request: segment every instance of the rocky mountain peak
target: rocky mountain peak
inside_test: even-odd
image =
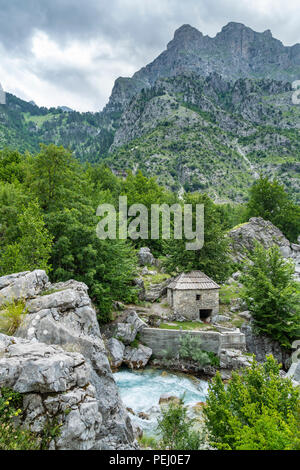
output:
[[[172,48],[175,45],[187,43],[191,43],[198,40],[203,38],[203,34],[200,31],[188,24],[184,24],[179,28],[175,31],[173,40],[168,43],[167,48],[168,49]]]

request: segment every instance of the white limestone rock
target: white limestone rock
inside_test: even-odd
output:
[[[141,344],[138,344],[140,345],[136,348],[135,348],[128,346],[125,349],[124,358],[124,362],[129,368],[134,369],[138,369],[143,368],[146,366],[152,355],[152,349],[148,347]]]
[[[95,389],[96,403],[103,422],[97,429],[97,434],[93,445],[93,449],[131,449],[136,447],[132,426],[119,395],[118,389],[113,377],[104,343],[100,331],[95,310],[88,295],[88,289],[85,284],[75,281],[50,285],[44,272],[35,272],[12,276],[8,279],[0,278],[0,284],[7,293],[13,292],[16,299],[20,294],[22,298],[28,299],[26,305],[28,312],[15,334],[14,342],[18,345],[21,338],[28,341],[32,344],[42,343],[48,347],[50,352],[57,346],[61,346],[65,354],[65,368],[60,369],[59,364],[53,364],[49,372],[54,380],[57,372],[61,381],[53,380],[53,387],[59,387],[57,393],[61,393],[61,388],[68,390],[69,382],[74,383],[73,367],[79,375],[81,367],[72,363],[77,358],[84,358],[84,363],[90,367],[90,377],[89,382]],[[42,364],[41,359],[36,359],[32,367],[32,374],[35,370],[38,379],[38,371]],[[11,369],[18,375],[17,359],[10,356]],[[23,378],[19,383],[18,387],[28,387],[27,393],[32,393],[29,384],[25,385]],[[44,386],[41,377],[36,385],[36,390]],[[69,419],[78,421],[78,413],[73,413]],[[43,290],[43,286],[47,288],[49,295],[39,295]],[[16,279],[22,288],[15,289]],[[2,344],[11,342],[2,338]],[[72,439],[70,438],[70,448],[77,448],[72,446]],[[28,372],[26,379],[30,378]],[[23,346],[24,352],[27,346]]]
[[[111,366],[113,369],[117,369],[121,366],[123,362],[123,358],[125,349],[125,345],[121,342],[114,338],[110,338],[107,342],[106,345],[108,352]]]

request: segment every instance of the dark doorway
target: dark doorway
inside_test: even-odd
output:
[[[201,309],[199,310],[200,320],[206,321],[205,320],[210,317],[212,313],[212,309]]]

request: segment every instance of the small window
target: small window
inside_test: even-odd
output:
[[[199,301],[201,300],[201,295],[200,294],[196,294],[196,300]]]

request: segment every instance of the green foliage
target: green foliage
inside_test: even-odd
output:
[[[202,438],[198,432],[193,429],[194,421],[193,419],[187,417],[187,410],[184,406],[182,397],[179,404],[175,403],[171,403],[168,407],[161,407],[161,416],[158,420],[158,429],[160,436],[160,448],[170,450],[198,450],[202,441]]]
[[[294,448],[298,445],[299,439],[299,390],[293,386],[291,381],[280,377],[280,368],[272,356],[268,356],[262,365],[253,360],[252,366],[239,372],[233,372],[232,378],[226,387],[223,383],[219,372],[210,384],[207,402],[204,411],[206,423],[210,436],[210,444],[218,449],[233,450],[284,450]]]
[[[13,335],[20,325],[25,314],[26,314],[25,302],[20,300],[19,301],[15,301],[5,304],[0,307],[0,333],[10,336]]]
[[[53,237],[49,233],[45,225],[43,214],[40,208],[36,202],[30,202],[27,207],[21,207],[18,215],[17,222],[18,235],[17,239],[14,243],[5,245],[0,255],[0,275],[37,269],[43,269],[49,272],[50,268],[48,262],[50,257]]]
[[[189,334],[184,334],[180,339],[179,358],[186,359],[196,361],[202,368],[211,364],[211,359],[208,353],[201,349],[201,339],[197,336]]]
[[[242,296],[253,318],[255,327],[260,334],[264,334],[280,342],[282,346],[290,347],[291,342],[299,337],[300,333],[300,317],[299,300],[300,296],[299,285],[293,280],[294,267],[293,263],[283,258],[278,247],[273,245],[268,251],[258,244],[250,257],[250,263],[246,263],[244,273],[241,279],[244,285]]]
[[[221,286],[221,288],[219,292],[220,303],[223,305],[230,305],[231,301],[239,297],[239,289],[237,285],[237,283],[233,283],[229,285],[225,285]]]
[[[262,177],[250,188],[250,198],[247,207],[247,217],[262,217],[263,219],[271,221],[275,226],[279,228],[290,241],[296,242],[300,231],[300,207],[291,201],[282,184],[280,184],[277,180],[271,181],[266,177]]]
[[[142,438],[138,438],[138,442],[140,447],[143,449],[159,450],[159,444],[157,440],[152,436],[147,436],[144,432]]]
[[[0,391],[0,450],[39,450],[41,445],[41,440],[37,435],[29,431],[18,426],[15,422],[22,413],[22,408],[23,400],[21,394],[18,393],[6,388],[2,388]]]

